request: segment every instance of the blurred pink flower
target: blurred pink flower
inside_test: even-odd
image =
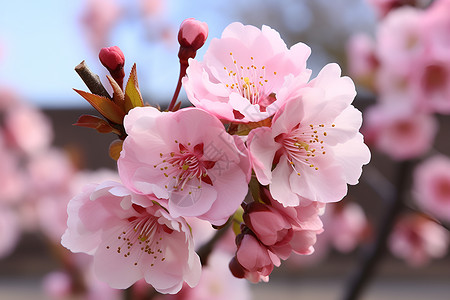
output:
[[[327,209],[323,219],[324,219],[324,228],[330,241],[334,248],[341,252],[347,253],[352,251],[361,243],[364,238],[368,228],[368,223],[363,209],[356,203],[352,202],[347,204],[335,204],[327,205]]]
[[[447,230],[435,222],[420,215],[415,215],[411,214],[403,217],[398,221],[389,239],[389,248],[394,255],[404,260],[412,266],[418,267],[427,264],[431,258],[441,258],[446,255],[449,242],[449,234]]]
[[[411,5],[413,6],[425,1],[421,0],[371,0],[367,0],[367,1],[375,10],[378,16],[378,17],[382,18],[386,16],[389,12],[400,7],[404,5]]]
[[[362,171],[362,166],[370,161],[370,153],[367,147],[363,142],[363,136],[358,132],[362,121],[361,113],[351,105],[356,93],[353,82],[347,77],[341,77],[341,70],[337,64],[329,64],[322,69],[318,76],[299,92],[297,96],[286,103],[275,115],[271,127],[261,127],[251,131],[247,141],[254,171],[261,185],[270,185],[270,191],[274,199],[286,206],[295,206],[299,204],[301,198],[323,202],[335,202],[340,200],[347,194],[347,184],[357,184]],[[272,167],[276,162],[276,168]]]
[[[351,37],[347,45],[347,52],[349,72],[351,76],[359,82],[365,85],[370,85],[376,73],[378,66],[378,60],[375,53],[375,44],[373,38],[366,34],[360,33],[352,36]]]
[[[230,255],[221,251],[214,251],[209,257],[207,265],[203,267],[202,274],[199,284],[195,288],[184,287],[182,290],[180,296],[176,299],[183,300],[227,300],[231,299],[236,300],[247,300],[251,298],[248,282],[238,279],[231,274],[228,269],[228,263],[230,259]]]
[[[413,188],[416,193],[416,202],[425,212],[429,213],[438,218],[446,221],[450,221],[450,158],[442,155],[436,155],[417,166],[414,172],[414,184]]]
[[[53,139],[53,130],[49,119],[39,110],[29,105],[21,104],[22,105],[15,106],[7,110],[5,117],[5,135],[8,142],[12,142],[14,146],[18,147],[22,151],[26,154],[31,156],[47,149],[50,145]]]
[[[404,72],[414,67],[410,65],[411,61],[420,59],[425,47],[422,41],[421,21],[423,17],[424,12],[420,9],[409,7],[403,7],[394,11],[379,23],[376,34],[377,41],[376,46],[376,53],[382,64],[386,65],[393,71]]]
[[[81,24],[84,26],[88,41],[94,50],[96,53],[103,47],[109,46],[109,35],[114,25],[119,19],[121,15],[121,8],[116,0],[88,0],[81,17]]]
[[[94,255],[94,268],[96,276],[114,288],[124,289],[143,278],[158,291],[162,293],[177,293],[181,288],[184,281],[190,286],[194,286],[198,283],[201,273],[201,266],[199,258],[195,252],[192,237],[187,223],[181,218],[172,218],[162,207],[153,203],[153,199],[147,196],[134,194],[122,185],[114,182],[106,182],[100,185],[91,185],[86,187],[83,192],[71,200],[68,207],[68,228],[62,238],[62,245],[74,252],[82,252]]]
[[[72,291],[72,284],[70,276],[65,272],[59,271],[55,271],[48,274],[44,277],[42,282],[43,290],[48,299],[60,300],[65,299],[69,299],[71,295]]]
[[[405,103],[397,103],[390,101],[368,108],[365,117],[365,124],[363,130],[365,135],[369,136],[371,141],[377,149],[385,153],[395,160],[402,160],[416,158],[421,156],[431,149],[438,129],[438,124],[433,116],[419,111],[416,111],[410,106]]]
[[[25,188],[27,184],[25,175],[19,164],[19,159],[17,155],[4,147],[5,146],[2,139],[1,130],[0,132],[0,159],[1,163],[0,174],[0,204],[9,203],[14,203],[20,201],[24,195],[26,190]]]
[[[37,197],[44,194],[55,194],[59,191],[64,191],[68,189],[71,180],[75,174],[76,170],[67,153],[60,149],[56,148],[49,148],[47,151],[39,153],[30,158],[30,160],[27,166],[27,173],[29,176],[30,182],[29,182],[32,193],[31,197]]]
[[[21,97],[19,96],[15,90],[10,87],[6,86],[0,86],[0,112],[5,111],[10,108],[14,106],[19,105],[22,101]]]
[[[10,208],[0,203],[0,258],[6,257],[7,255],[11,254],[19,240],[21,230],[18,217],[16,213]]]
[[[168,209],[172,216],[194,216],[211,222],[216,225],[221,225],[232,215],[242,202],[248,191],[247,185],[250,166],[247,154],[240,151],[243,147],[242,142],[228,134],[219,120],[205,111],[195,108],[182,109],[176,112],[161,112],[151,107],[144,107],[131,110],[125,118],[124,125],[128,135],[124,142],[122,151],[118,163],[120,177],[125,184],[136,192],[146,194],[154,194],[164,202],[168,198]]]
[[[448,37],[450,30],[450,23],[447,18],[450,8],[448,1],[437,1],[429,10],[421,10],[416,8],[406,7],[398,9],[389,14],[380,24],[377,33],[377,40],[376,53],[380,66],[376,81],[376,85],[382,98],[399,102],[404,102],[426,112],[450,113],[450,104],[447,100],[450,96],[450,56],[448,50],[450,43]]]
[[[305,84],[312,72],[306,68],[306,61],[310,54],[310,48],[302,43],[295,44],[289,50],[277,31],[263,25],[262,30],[249,25],[245,26],[236,22],[226,27],[220,39],[213,39],[204,56],[203,63],[196,60],[189,60],[189,66],[187,70],[187,76],[182,80],[189,99],[193,105],[206,110],[222,119],[239,122],[254,122],[263,120],[273,115],[283,103],[277,95],[286,87],[286,77],[297,77]]]

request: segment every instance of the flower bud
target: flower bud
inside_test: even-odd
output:
[[[193,18],[188,18],[181,23],[180,28],[178,34],[178,40],[181,47],[190,48],[195,51],[203,46],[208,36],[208,27],[207,23],[196,20]]]
[[[112,47],[106,47],[101,49],[99,53],[99,59],[103,66],[107,68],[111,75],[122,88],[123,84],[123,79],[125,75],[124,70],[125,58],[123,53],[117,45]]]
[[[247,207],[243,216],[245,223],[255,234],[262,243],[267,246],[271,246],[283,242],[283,241],[292,237],[291,224],[287,221],[285,217],[269,206],[261,203],[252,202]]]
[[[197,50],[203,46],[207,38],[208,34],[208,25],[204,22],[199,21],[192,18],[188,19],[184,20],[180,26],[180,29],[178,33],[178,39],[180,46],[178,56],[181,63],[187,65],[188,58],[195,58]]]

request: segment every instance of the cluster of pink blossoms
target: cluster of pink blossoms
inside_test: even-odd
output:
[[[448,229],[441,225],[450,220],[450,159],[436,140],[443,120],[450,114],[450,44],[448,39],[450,32],[450,0],[425,1],[371,0],[370,2],[379,13],[380,19],[374,39],[365,34],[354,35],[349,44],[349,69],[351,74],[357,81],[375,94],[377,103],[366,110],[364,129],[367,143],[394,160],[414,165],[415,160],[423,159],[412,172],[412,186],[410,190],[414,202],[405,201],[407,205],[412,205],[417,212],[403,214],[396,223],[389,241],[391,252],[414,266],[423,265],[432,258],[440,258],[446,254],[450,239]],[[441,133],[445,130],[442,126]]]
[[[178,293],[185,282],[191,288],[200,281],[201,264],[187,220],[202,219],[220,230],[232,225],[236,238],[235,256],[229,265],[233,275],[256,282],[267,279],[272,270],[293,253],[308,254],[313,253],[317,235],[324,230],[320,218],[327,203],[340,201],[347,194],[347,184],[357,184],[363,165],[370,161],[370,153],[359,131],[362,120],[361,113],[351,105],[356,94],[354,85],[350,78],[341,76],[339,65],[331,64],[324,67],[315,78],[311,79],[311,71],[305,67],[311,49],[302,42],[288,48],[277,32],[265,25],[261,29],[236,23],[229,25],[219,39],[213,39],[202,61],[194,60],[196,50],[202,46],[207,36],[207,25],[189,18],[181,25],[179,37],[182,82],[190,101],[195,107],[181,109],[175,95],[167,111],[144,105],[137,84],[134,68],[125,89],[120,90],[115,77],[107,77],[115,90],[112,99],[79,91],[109,122],[103,120],[81,117],[77,125],[92,127],[102,132],[116,132],[120,138],[109,151],[112,157],[119,146],[120,153],[117,162],[121,183],[111,182],[89,186],[69,203],[68,228],[62,239],[63,245],[75,252],[94,254],[94,266],[98,277],[114,288],[126,288],[142,278],[161,293]],[[117,64],[121,64],[122,55],[116,55]]]

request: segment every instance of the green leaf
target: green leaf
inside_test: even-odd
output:
[[[125,90],[125,112],[129,113],[128,112],[128,111],[135,107],[140,107],[144,106],[143,104],[143,100],[139,89],[136,70],[136,64],[134,64],[130,73],[130,74]]]
[[[88,93],[80,90],[74,89],[74,90],[90,103],[95,109],[107,119],[117,124],[122,124],[125,113],[120,107],[109,99],[104,97],[93,94]]]

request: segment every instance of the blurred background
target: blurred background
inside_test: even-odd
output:
[[[360,32],[375,39],[381,12],[364,0],[272,0],[218,0],[214,1],[198,0],[187,1],[165,0],[93,0],[71,1],[44,0],[39,1],[1,1],[0,20],[0,120],[1,127],[0,216],[0,299],[68,299],[64,293],[68,282],[62,270],[70,273],[72,262],[66,258],[67,253],[56,246],[65,224],[64,211],[68,200],[87,182],[115,177],[115,161],[108,156],[108,146],[114,138],[111,134],[100,134],[91,129],[72,126],[81,114],[97,114],[72,88],[88,90],[73,68],[83,60],[106,83],[106,70],[97,59],[100,48],[118,45],[124,53],[126,74],[136,62],[140,88],[145,102],[163,107],[168,104],[176,85],[179,71],[177,34],[180,23],[190,16],[209,24],[209,39],[196,56],[200,61],[212,38],[218,38],[229,23],[236,21],[260,27],[264,24],[276,29],[289,47],[301,41],[313,48],[307,67],[313,70],[313,77],[328,62],[337,62],[346,74],[352,74],[347,50],[351,37]],[[325,232],[320,236],[312,256],[289,259],[273,272],[269,283],[248,286],[252,299],[341,299],[351,274],[361,263],[362,254],[374,239],[374,234],[380,221],[386,215],[386,199],[394,192],[398,173],[398,160],[374,147],[371,163],[365,167],[360,185],[351,187],[342,205],[329,210],[325,220]],[[450,292],[450,258],[445,249],[443,254],[416,264],[389,253],[380,261],[375,277],[361,299],[448,299]],[[362,111],[375,104],[379,92],[362,79],[354,105]],[[434,151],[450,155],[450,143],[446,133],[450,127],[450,121],[441,114],[438,118],[439,129],[436,134]],[[104,287],[97,287],[91,299],[113,299],[118,295],[109,295]],[[448,243],[448,228],[442,240],[446,250]],[[182,91],[183,104],[188,105],[188,100]],[[411,184],[411,170],[406,181]],[[341,226],[341,232],[331,228]]]

